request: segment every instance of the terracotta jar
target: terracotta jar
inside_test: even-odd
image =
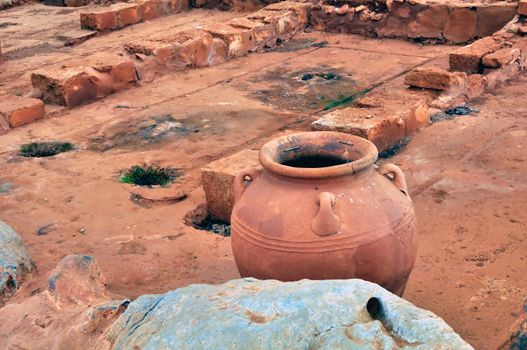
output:
[[[286,281],[305,279],[344,279],[359,278],[376,283],[398,295],[402,295],[416,257],[417,240],[415,216],[402,171],[394,164],[386,164],[377,169],[374,165],[378,155],[376,147],[370,142],[360,137],[334,132],[304,132],[277,138],[264,145],[260,152],[260,163],[264,169],[248,169],[237,176],[235,182],[235,203],[231,218],[232,250],[241,276]]]

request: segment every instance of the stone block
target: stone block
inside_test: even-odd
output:
[[[226,24],[219,23],[204,25],[204,30],[212,35],[213,37],[218,38],[226,42],[228,46],[228,57],[237,57],[242,56],[257,49],[257,42],[255,37],[253,31],[249,29],[235,28]]]
[[[51,66],[36,71],[31,74],[31,80],[33,87],[40,89],[43,95],[43,99],[46,103],[55,104],[71,107],[79,105],[97,98],[97,88],[89,75],[83,67],[69,68],[65,69],[59,66]]]
[[[283,14],[289,11],[294,12],[297,16],[301,23],[305,25],[308,23],[309,17],[311,12],[313,8],[313,4],[309,2],[285,1],[280,1],[269,5],[264,8],[265,11],[272,12],[278,12]]]
[[[489,54],[485,55],[482,60],[483,66],[486,68],[498,68],[508,64],[520,57],[521,51],[517,48],[512,47],[510,48],[505,48],[501,49]]]
[[[458,49],[449,54],[449,63],[451,71],[456,71],[465,72],[469,74],[476,73],[480,73],[482,70],[482,58],[486,55],[497,50],[501,47],[501,43],[492,37],[485,37],[487,38],[480,39],[469,45]]]
[[[509,3],[501,1],[494,4],[479,5],[476,11],[477,19],[476,36],[481,37],[490,36],[501,29],[515,17],[517,5],[514,3]]]
[[[122,28],[131,25],[135,24],[141,21],[138,11],[139,7],[138,4],[119,3],[121,4],[115,4],[111,6],[116,12],[117,24],[118,28]]]
[[[479,74],[472,74],[467,76],[466,83],[466,95],[468,99],[472,99],[476,98],[480,96],[485,92],[486,80],[486,76]]]
[[[305,28],[308,23],[308,19],[304,16],[300,10],[295,11],[291,10],[281,9],[277,7],[269,7],[275,5],[277,6],[283,2],[274,4],[255,12],[247,17],[248,19],[261,22],[262,23],[274,25],[274,30],[277,36],[277,38],[283,41],[290,39],[295,34]],[[287,5],[280,5],[284,7]]]
[[[275,27],[271,24],[267,24],[251,20],[247,18],[235,18],[226,23],[230,26],[234,28],[238,28],[252,31],[256,42],[257,49],[260,50],[264,48],[271,48],[276,46],[277,36],[275,31]]]
[[[523,16],[527,16],[527,0],[521,0],[518,2],[517,13],[517,14]]]
[[[384,24],[376,30],[377,35],[381,37],[404,37],[408,36],[408,32],[410,28],[408,21],[404,20],[391,16],[389,16]]]
[[[443,32],[444,37],[449,41],[455,43],[461,43],[466,42],[476,36],[477,15],[475,11],[469,8],[463,8],[454,8],[451,12]]]
[[[44,117],[45,110],[44,103],[38,99],[15,96],[4,96],[0,98],[0,118],[5,121],[0,123],[4,125],[0,127],[6,129],[6,122],[10,128],[16,127],[33,122],[36,120]]]
[[[80,18],[81,28],[95,30],[100,31],[104,31],[113,30],[117,28],[117,12],[109,8],[101,8],[99,9],[95,9],[88,12],[80,12]]]
[[[437,67],[421,67],[413,69],[405,77],[404,83],[407,85],[420,88],[439,90],[446,90],[453,86],[460,84],[459,78],[459,74],[453,73]]]
[[[226,222],[230,222],[230,216],[232,211],[234,198],[234,191],[233,189],[235,176],[241,171],[248,168],[259,166],[259,152],[254,150],[244,150],[230,156],[220,159],[209,164],[201,169],[202,183],[206,198],[208,212],[215,218]]]
[[[38,88],[42,92],[44,101],[50,103],[73,107],[107,95],[124,88],[129,84],[138,80],[134,63],[119,55],[100,53],[87,58],[81,61],[72,61],[59,65],[44,68],[32,73],[31,78],[33,87]]]
[[[124,46],[125,50],[131,54],[142,54],[148,56],[154,56],[157,62],[177,71],[188,67],[201,67],[210,65],[224,60],[227,53],[227,45],[220,39],[215,40],[211,34],[202,30],[191,29],[169,33],[155,37],[147,41],[128,42]]]
[[[521,71],[519,63],[514,62],[511,64],[506,65],[494,70],[486,75],[486,82],[485,91],[493,91],[507,81],[515,77],[520,74]]]
[[[160,17],[171,12],[172,12],[172,4],[171,0],[141,0],[139,3],[138,13],[138,17],[142,20],[149,20]],[[178,6],[176,2],[174,5]]]
[[[436,4],[429,4],[429,6],[417,14],[415,20],[409,23],[407,36],[411,38],[432,38],[441,39],[443,30],[445,28],[449,15],[449,10],[446,5]]]
[[[379,151],[386,149],[404,137],[406,133],[403,118],[399,115],[388,112],[381,108],[372,108],[370,109],[349,107],[344,109],[336,110],[325,115],[311,124],[312,130],[319,131],[333,131],[342,132],[362,137],[367,139],[375,144]]]
[[[171,12],[176,13],[177,13],[191,9],[190,8],[190,1],[188,0],[170,0]]]
[[[424,100],[422,100],[417,102],[403,118],[405,127],[405,135],[410,135],[417,131],[420,128],[429,124],[429,108],[428,103]]]

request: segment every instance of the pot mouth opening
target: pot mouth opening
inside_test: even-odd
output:
[[[274,173],[288,177],[305,178],[316,178],[333,177],[354,174],[371,167],[377,159],[378,153],[374,144],[367,140],[357,136],[336,132],[316,131],[318,132],[301,132],[277,138],[272,140],[263,146],[260,152],[260,162],[264,168]]]

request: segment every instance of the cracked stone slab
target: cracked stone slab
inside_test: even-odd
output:
[[[230,281],[222,285],[193,285],[160,295],[145,295],[135,300],[112,326],[108,334],[108,339],[114,349],[129,349],[134,347],[145,349],[312,349],[473,349],[442,320],[431,312],[419,308],[372,283],[361,280],[342,280],[283,282],[272,280],[262,281],[250,278]]]

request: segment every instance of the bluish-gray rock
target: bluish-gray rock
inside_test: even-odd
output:
[[[441,319],[430,312],[419,308],[374,284],[360,280],[299,281],[286,283],[270,280],[241,279],[228,282],[220,286],[202,285],[193,285],[161,295],[145,295],[130,304],[125,312],[113,325],[108,334],[108,339],[113,345],[112,349],[242,349],[456,349],[472,349]]]
[[[8,225],[2,221],[0,221],[0,295],[12,294],[18,288],[20,283],[23,279],[23,276],[31,271],[33,266],[26,248],[20,236]]]

